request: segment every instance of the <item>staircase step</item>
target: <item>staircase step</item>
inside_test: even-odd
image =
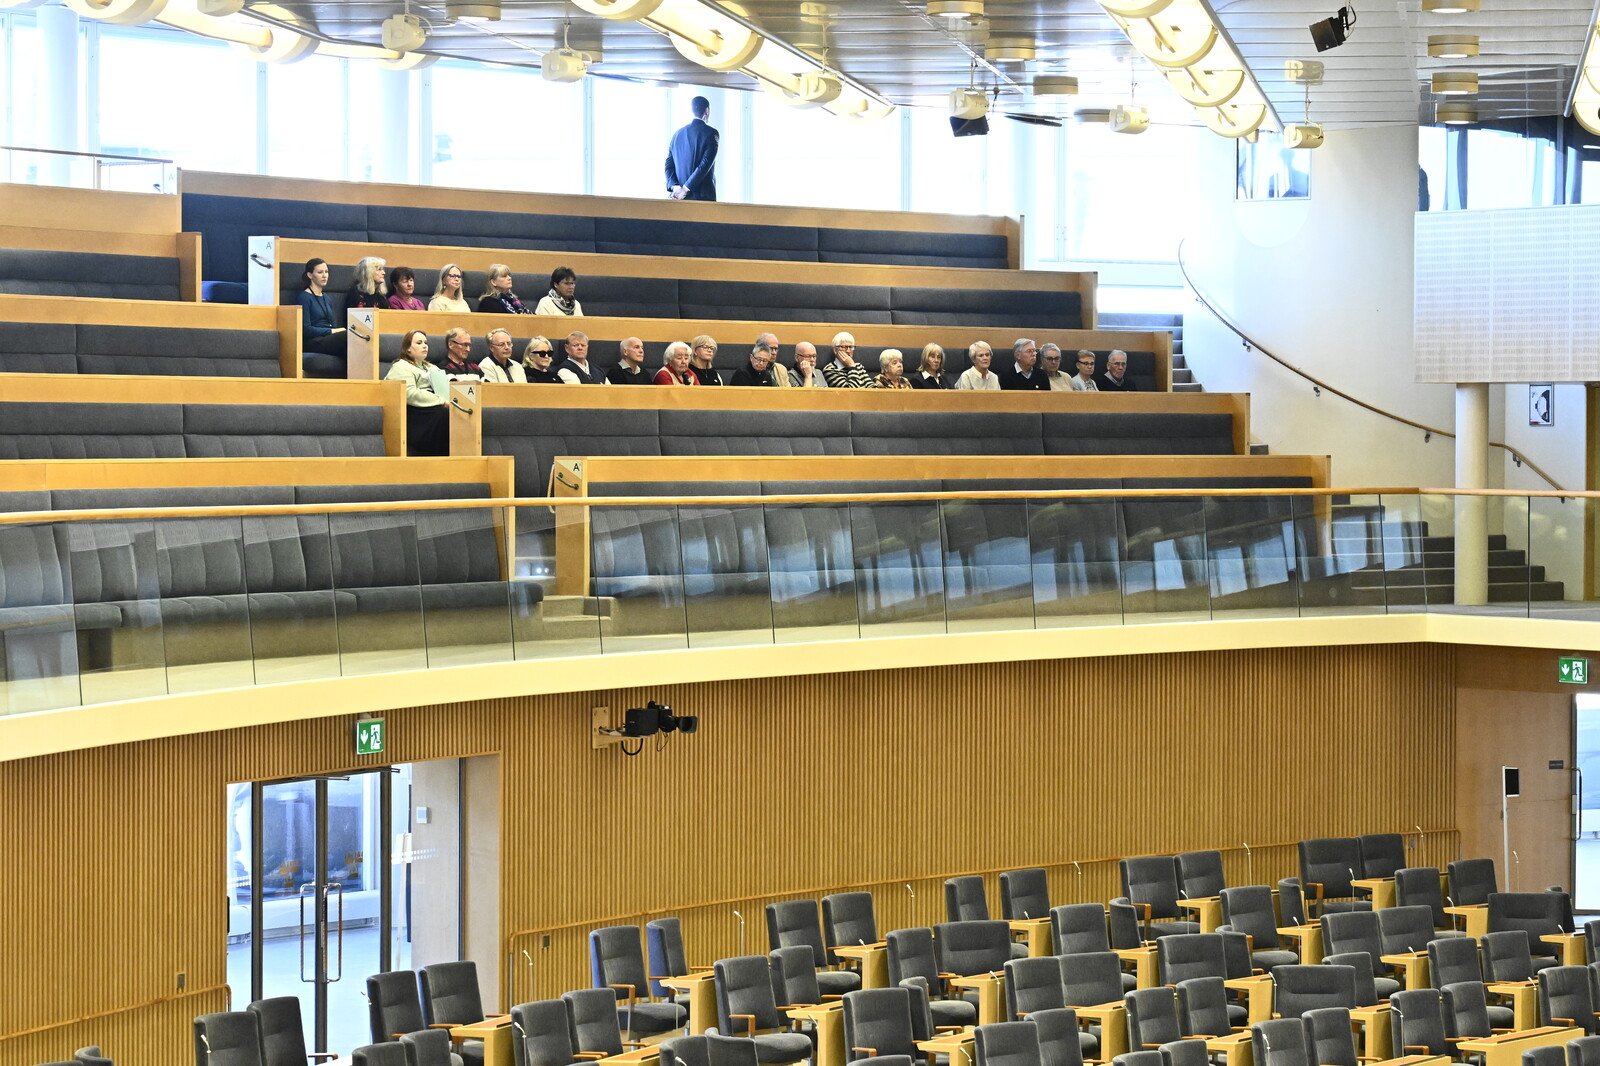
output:
[[[1494,584],[1489,585],[1487,599],[1489,603],[1553,602],[1564,600],[1564,588],[1561,582],[1545,581],[1533,585],[1513,584],[1504,585]],[[1444,605],[1453,603],[1453,586],[1397,588],[1392,586],[1387,591],[1384,598],[1391,606]]]
[[[1172,380],[1174,385],[1193,383],[1193,379],[1192,372],[1186,369],[1175,367],[1172,372]]]
[[[1513,566],[1522,567],[1528,565],[1525,552],[1513,549],[1488,551],[1488,563],[1491,567],[1500,566]],[[1455,552],[1426,552],[1421,559],[1423,566],[1453,568],[1455,564]]]
[[[1200,383],[1194,382],[1175,382],[1172,387],[1172,392],[1193,392],[1197,393],[1203,391],[1203,387]]]
[[[1454,551],[1454,536],[1430,536],[1425,538],[1422,551],[1429,552]],[[1503,550],[1507,548],[1507,540],[1505,534],[1493,534],[1488,536],[1488,549],[1493,550]]]
[[[1249,455],[1265,455],[1270,454],[1270,445],[1263,443],[1252,443],[1249,447]]]
[[[1408,566],[1380,573],[1376,571],[1360,571],[1357,585],[1384,585],[1391,588],[1412,586],[1449,587],[1454,585],[1455,573],[1454,568],[1425,568]],[[1544,583],[1544,567],[1489,567],[1489,583],[1507,585],[1515,584],[1526,585]]]

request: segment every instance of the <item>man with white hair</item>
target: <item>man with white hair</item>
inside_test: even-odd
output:
[[[484,381],[496,383],[527,383],[523,366],[512,359],[513,342],[510,334],[506,329],[496,328],[486,335],[489,355],[479,363],[479,371]]]
[[[1001,389],[1009,391],[1048,391],[1050,387],[1049,381],[1037,366],[1038,350],[1035,340],[1021,337],[1014,342],[1013,353],[1013,365],[1001,369],[1000,376]]]
[[[652,384],[652,376],[644,372],[643,367],[645,352],[642,340],[636,337],[629,337],[619,343],[619,362],[605,373],[608,383],[621,385],[636,384]]]
[[[975,341],[969,346],[968,353],[970,365],[958,378],[955,386],[957,390],[1001,391],[1000,378],[990,370],[993,354],[991,346],[985,341]]]
[[[856,343],[852,334],[841,331],[833,337],[832,346],[834,359],[822,369],[828,388],[872,388],[872,379],[868,371],[855,360]]]
[[[1102,392],[1132,392],[1137,390],[1133,380],[1127,376],[1128,357],[1125,351],[1113,349],[1109,352],[1105,371],[1096,378],[1098,390]]]

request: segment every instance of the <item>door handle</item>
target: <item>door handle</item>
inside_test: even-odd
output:
[[[309,894],[313,894],[317,891],[315,884],[308,882],[300,886],[298,898],[299,919],[297,940],[299,952],[299,970],[300,980],[304,983],[316,983],[315,973],[308,977],[305,971],[305,962],[306,958],[305,945],[306,926],[305,915],[305,903]]]
[[[1576,777],[1576,789],[1575,798],[1576,816],[1575,820],[1576,830],[1575,841],[1581,840],[1583,836],[1583,807],[1584,797],[1583,774],[1582,769],[1574,765],[1574,773]]]
[[[325,908],[328,899],[328,895],[337,890],[337,925],[336,945],[337,971],[327,976],[327,983],[333,983],[342,980],[343,956],[343,934],[344,930],[343,915],[343,902],[344,890],[341,882],[330,882],[324,889],[324,898]],[[326,955],[326,936],[324,942],[324,950]]]

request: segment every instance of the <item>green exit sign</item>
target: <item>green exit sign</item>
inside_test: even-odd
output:
[[[385,748],[385,719],[360,719],[356,724],[355,743],[357,756],[381,754]]]
[[[1564,656],[1559,658],[1558,671],[1558,679],[1561,683],[1578,684],[1588,684],[1589,660],[1585,658]]]

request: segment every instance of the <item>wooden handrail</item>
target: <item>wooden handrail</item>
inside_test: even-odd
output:
[[[1248,335],[1206,297],[1194,282],[1187,269],[1183,254],[1185,240],[1180,240],[1177,253],[1177,264],[1188,287],[1198,301],[1220,322],[1243,342],[1248,350],[1256,350],[1287,370],[1311,384],[1320,391],[1325,391],[1366,411],[1429,434],[1454,439],[1456,435],[1453,431],[1428,425],[1384,409],[1340,389],[1291,363]],[[1487,442],[1489,447],[1503,449],[1520,465],[1525,465],[1555,490],[1561,490],[1560,484],[1524,454],[1504,443],[1491,440]]]
[[[330,514],[522,508],[715,507],[859,504],[868,503],[1054,501],[1134,499],[1373,496],[1447,496],[1574,499],[1600,499],[1600,491],[1577,491],[1376,487],[1284,488],[1032,490],[952,491],[886,493],[791,494],[763,496],[733,495],[624,497],[512,497],[508,498],[305,504],[189,506],[162,508],[96,509],[0,513],[0,525],[91,521],[322,515]]]
[[[223,984],[201,989],[173,993],[134,1004],[103,1009],[99,1011],[0,1034],[0,1044],[17,1039],[133,1011],[146,1009],[166,1003],[220,992],[232,992],[227,984]]]

